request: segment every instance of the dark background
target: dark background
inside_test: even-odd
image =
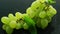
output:
[[[13,13],[13,14],[18,11],[22,13],[26,12],[25,11],[31,4],[34,0],[0,0],[0,18],[3,16],[7,16],[9,13]],[[38,34],[60,34],[60,0],[56,0],[56,4],[53,5],[54,9],[55,7],[57,11],[57,15],[54,16],[52,20],[52,21],[47,28],[43,30],[39,28],[37,28]],[[31,33],[27,30],[22,29],[20,30],[14,30],[13,34],[19,34],[17,33],[22,34],[27,34]],[[3,30],[2,30],[1,26],[2,28],[2,24],[0,19],[0,33],[1,34],[5,34],[7,33]]]

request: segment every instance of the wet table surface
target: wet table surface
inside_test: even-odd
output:
[[[18,11],[22,13],[25,13],[25,11],[31,4],[34,0],[0,0],[0,19],[2,16],[6,16],[10,13],[14,13],[13,14]],[[56,0],[56,4],[53,5],[54,9],[55,7],[57,11],[57,15],[55,15],[53,19],[52,20],[52,21],[48,26],[47,28],[43,30],[39,28],[37,28],[37,30],[38,34],[60,34],[60,0]],[[27,34],[31,33],[27,30],[21,29],[19,30],[14,30],[13,34],[19,34],[17,33],[23,34]],[[6,32],[1,28],[3,24],[1,23],[1,19],[0,21],[0,34],[6,34]]]

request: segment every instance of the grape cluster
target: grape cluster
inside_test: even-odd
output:
[[[2,17],[1,20],[3,24],[4,24],[2,28],[5,30],[6,30],[7,34],[11,34],[14,28],[15,29],[22,29],[20,28],[28,29],[29,27],[27,23],[23,21],[25,20],[21,19],[24,17],[21,15],[24,15],[19,12],[17,12],[16,11],[15,16],[11,13],[7,16],[9,17],[6,16]]]
[[[47,4],[48,0],[37,0],[33,2],[31,6],[27,9],[26,14],[28,14],[35,22],[37,26],[43,29],[47,27],[48,25],[48,23],[50,23],[53,16],[56,15],[57,12],[55,8],[53,8],[53,6],[48,3]]]
[[[2,26],[3,30],[4,30],[8,33],[6,34],[12,34],[14,28],[15,29],[22,29],[20,28],[29,29],[31,26],[33,28],[34,26],[34,29],[36,24],[37,26],[38,27],[44,29],[45,28],[49,25],[47,24],[50,23],[53,16],[57,14],[57,12],[55,8],[53,8],[53,6],[48,3],[50,1],[46,0],[37,0],[33,2],[29,8],[28,7],[25,14],[19,13],[21,12],[16,12],[14,16],[11,12],[8,16],[9,17],[6,16],[2,17],[1,20],[4,25]]]

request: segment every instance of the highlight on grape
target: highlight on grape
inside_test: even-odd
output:
[[[31,30],[31,34],[37,34],[37,31],[36,26],[40,28],[44,29],[48,26],[51,21],[52,17],[56,15],[57,13],[56,9],[50,4],[54,4],[56,2],[52,0],[35,0],[31,5],[30,7],[26,9],[26,13],[23,14],[19,12],[16,12],[14,16],[11,12],[10,14],[9,12],[8,17],[6,16],[4,16],[1,18],[1,22],[3,23],[2,29],[3,27],[3,31],[4,29],[7,33],[8,34],[12,34],[13,30],[16,29],[17,29],[17,30],[22,28],[27,30]]]

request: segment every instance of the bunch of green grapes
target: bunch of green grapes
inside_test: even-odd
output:
[[[48,23],[50,23],[53,16],[56,15],[57,12],[55,8],[52,7],[54,6],[49,5],[49,3],[46,4],[46,2],[50,2],[48,1],[52,2],[49,0],[50,1],[46,0],[37,0],[33,2],[29,8],[27,8],[26,12],[29,16],[30,17],[35,21],[37,26],[43,28],[43,29],[47,27],[48,25]]]
[[[33,28],[37,29],[35,27],[36,24],[38,28],[39,27],[43,29],[47,27],[48,25],[48,23],[50,23],[53,16],[57,14],[57,12],[55,8],[53,8],[53,6],[49,4],[50,3],[48,2],[53,3],[52,0],[47,1],[49,0],[37,0],[33,2],[29,8],[27,8],[26,13],[22,14],[23,13],[17,12],[15,13],[15,17],[11,12],[8,16],[8,17],[5,16],[1,18],[1,20],[4,25],[2,27],[7,33],[8,34],[12,34],[14,28],[15,29],[22,29],[20,28],[28,29],[32,28],[35,29]],[[33,30],[32,31],[36,32],[36,30]],[[36,34],[37,33],[35,33],[35,34]]]
[[[57,12],[56,9],[54,9],[50,4],[47,10],[46,8],[46,11],[44,10],[39,13],[39,19],[37,20],[41,19],[39,20],[41,21],[37,21],[37,26],[39,26],[43,29],[47,27],[48,25],[48,23],[50,23],[53,16],[56,15]]]
[[[20,28],[28,29],[29,27],[27,23],[25,21],[24,23],[23,14],[19,13],[21,12],[17,12],[16,12],[14,17],[14,15],[10,13],[7,18],[6,16],[5,16],[1,18],[1,20],[4,25],[2,26],[3,30],[4,30],[8,33],[6,34],[12,34],[14,28],[15,29],[22,29]]]
[[[37,17],[40,11],[41,12],[43,10],[46,5],[44,4],[46,3],[41,3],[38,1],[34,1],[28,9],[27,7],[26,14],[27,14],[32,18]]]

